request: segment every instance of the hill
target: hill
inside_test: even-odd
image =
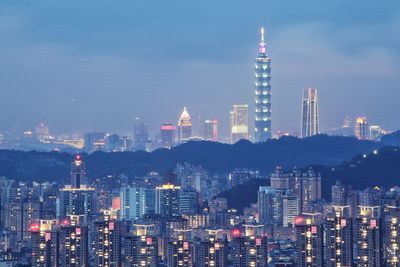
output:
[[[90,177],[101,177],[111,174],[125,174],[130,177],[141,176],[153,171],[163,173],[175,167],[177,163],[187,162],[192,164],[201,165],[211,173],[226,173],[236,168],[244,168],[258,170],[265,175],[269,174],[277,165],[287,168],[302,167],[312,164],[323,165],[337,165],[344,161],[350,160],[355,154],[366,153],[379,148],[382,144],[368,141],[360,141],[353,138],[322,135],[318,135],[310,138],[300,139],[293,137],[284,137],[277,140],[270,140],[266,142],[254,144],[243,140],[233,145],[211,142],[189,142],[171,149],[159,149],[151,153],[141,151],[137,152],[121,152],[113,153],[97,152],[90,154],[82,154]],[[49,152],[38,152],[34,151],[28,152],[8,150],[0,150],[0,175],[19,180],[60,181],[69,176],[70,161],[72,160],[73,155],[67,153]]]

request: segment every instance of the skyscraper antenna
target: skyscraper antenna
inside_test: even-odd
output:
[[[261,42],[264,42],[264,36],[265,32],[264,27],[261,27],[261,31],[260,29],[261,35]]]

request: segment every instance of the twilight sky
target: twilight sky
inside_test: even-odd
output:
[[[341,124],[345,116],[366,115],[371,124],[379,124],[388,129],[400,129],[400,1],[344,0],[331,1],[309,0],[299,1],[285,0],[275,1],[189,0],[147,1],[123,0],[1,0],[0,8],[0,130],[22,130],[30,128],[42,121],[50,124],[52,132],[102,130],[124,133],[132,130],[135,116],[142,118],[154,133],[162,122],[175,122],[183,107],[187,106],[196,126],[200,118],[216,118],[220,121],[222,134],[227,134],[231,104],[253,103],[253,61],[257,54],[260,26],[265,26],[269,54],[272,59],[272,80],[273,130],[299,130],[301,92],[308,87],[318,88],[320,97],[320,123],[323,131]]]

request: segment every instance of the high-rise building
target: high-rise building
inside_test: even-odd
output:
[[[271,225],[282,226],[283,222],[283,196],[285,191],[278,189],[274,189],[268,186],[260,186],[258,193],[258,204],[259,222],[264,223]]]
[[[187,239],[182,235],[180,235],[176,238],[172,239],[168,241],[167,246],[167,266],[171,267],[175,267],[182,266],[189,267],[193,266],[193,242]]]
[[[304,90],[302,102],[302,118],[301,137],[303,138],[308,137],[319,134],[319,125],[318,102],[318,98],[316,89],[309,88]]]
[[[227,266],[227,257],[228,255],[227,250],[228,246],[227,241],[216,237],[215,235],[210,235],[205,238],[197,241],[195,244],[195,258],[196,266],[207,267],[212,266],[219,267],[223,267]]]
[[[321,199],[321,177],[319,173],[314,172],[314,170],[310,167],[308,171],[302,174],[301,181],[301,201],[302,209],[303,213],[308,211],[308,207],[310,203]]]
[[[317,214],[304,214],[297,217],[295,220],[297,251],[297,267],[316,267],[323,266],[323,227],[320,221],[317,219],[319,215]]]
[[[146,125],[138,118],[136,118],[134,126],[134,150],[136,151],[143,150],[141,151],[146,151],[146,144],[149,138],[148,130]]]
[[[31,265],[34,267],[48,267],[59,266],[59,244],[57,226],[57,220],[39,220],[41,221],[32,224],[30,228],[31,234],[31,242],[32,252]]]
[[[121,234],[122,228],[121,221],[116,220],[112,215],[110,211],[104,211],[103,217],[94,222],[94,237],[92,246],[94,257],[94,266],[121,267]]]
[[[383,228],[383,248],[384,266],[399,266],[400,262],[400,207],[396,206],[386,206],[384,209],[384,216],[382,228]]]
[[[283,197],[283,226],[285,227],[294,226],[295,218],[301,213],[301,209],[300,198],[297,196],[291,191],[287,191],[285,195]]]
[[[264,28],[261,28],[261,40],[259,44],[258,56],[255,61],[255,142],[263,142],[271,138],[272,134],[271,127],[271,59],[267,53],[266,44],[264,38]]]
[[[358,140],[368,140],[369,138],[369,132],[367,119],[364,117],[358,117],[355,122],[354,130],[354,134]]]
[[[375,125],[371,125],[369,128],[369,139],[375,141],[380,141],[381,138],[384,134],[384,132],[380,126]]]
[[[357,217],[355,220],[354,242],[356,245],[355,253],[356,265],[359,266],[371,266],[378,267],[382,266],[381,263],[382,250],[381,243],[381,239],[380,206],[359,206],[359,212]]]
[[[332,204],[335,205],[342,206],[346,205],[347,201],[348,191],[349,193],[348,186],[344,185],[339,181],[336,181],[334,185],[331,186],[331,192]]]
[[[146,194],[149,189],[142,187],[122,187],[120,190],[121,209],[120,210],[121,218],[127,220],[135,220],[141,217],[147,212],[146,207],[147,207]]]
[[[161,143],[162,147],[166,148],[170,148],[173,147],[175,139],[175,132],[176,128],[173,124],[169,123],[165,123],[160,126],[161,136]]]
[[[333,206],[332,210],[325,220],[324,223],[324,227],[325,247],[324,246],[325,266],[329,267],[346,266],[353,266],[353,236],[352,219],[350,216],[350,206]]]
[[[198,211],[199,204],[198,193],[195,189],[191,189],[189,188],[187,189],[181,189],[179,193],[179,213],[182,214],[189,215],[193,215],[197,213]]]
[[[184,109],[180,116],[178,120],[178,139],[179,143],[183,143],[188,141],[192,136],[192,125],[191,118],[185,106]]]
[[[212,120],[205,120],[203,126],[203,137],[205,140],[214,141],[218,141],[218,120],[214,120],[216,119]]]
[[[155,210],[156,214],[160,214],[163,217],[168,219],[169,218],[173,216],[178,216],[179,214],[179,195],[180,187],[172,184],[165,184],[160,186],[156,187],[156,195]]]
[[[71,165],[71,173],[70,184],[61,189],[59,197],[58,217],[63,218],[69,215],[82,215],[84,214],[89,215],[95,213],[95,192],[94,188],[89,187],[86,183],[86,172],[85,168],[84,163],[78,154],[74,159]]]
[[[123,237],[123,250],[124,266],[140,266],[155,267],[159,266],[158,263],[158,241],[157,237],[150,235],[133,234],[129,234]]]
[[[231,123],[230,131],[231,135],[231,143],[235,143],[240,140],[243,139],[249,139],[249,135],[248,114],[248,105],[233,105],[233,109],[230,113]]]
[[[88,229],[87,220],[86,216],[82,215],[78,216],[72,215],[67,218],[62,220],[61,219],[61,223],[59,233],[59,247],[60,263],[60,267],[81,266],[88,266],[89,249],[88,238]]]
[[[239,229],[234,229],[232,234],[233,238],[231,242],[232,246],[231,254],[233,266],[238,267],[245,267],[249,266],[264,267],[268,266],[267,240],[267,236],[258,236],[254,235],[246,236],[235,232]]]

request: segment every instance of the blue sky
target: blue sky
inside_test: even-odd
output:
[[[301,91],[309,86],[319,89],[321,129],[327,130],[342,123],[344,116],[366,115],[371,124],[379,124],[390,129],[400,129],[399,113],[400,85],[400,1],[319,1],[315,0],[293,1],[286,0],[280,1],[202,1],[174,0],[170,1],[98,0],[24,0],[3,0],[0,4],[0,129],[28,129],[42,121],[49,123],[53,131],[73,131],[106,130],[124,133],[132,130],[134,118],[141,117],[154,132],[162,122],[175,122],[183,106],[187,106],[195,124],[200,118],[216,118],[220,121],[222,134],[228,133],[229,111],[232,104],[253,103],[253,61],[257,52],[260,25],[265,26],[269,53],[272,59],[273,129],[299,129]]]

